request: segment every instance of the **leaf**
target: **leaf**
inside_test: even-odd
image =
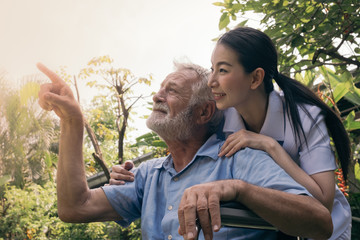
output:
[[[306,13],[310,13],[314,11],[314,9],[315,9],[313,5],[311,5],[307,7],[305,11]],[[310,20],[309,19],[309,21],[310,21]]]
[[[38,97],[38,93],[40,89],[40,85],[38,83],[32,82],[28,82],[19,90],[20,102],[20,103],[22,106],[27,105],[28,101],[32,98],[34,99]]]
[[[299,35],[297,36],[293,39],[291,43],[292,47],[297,47],[301,45],[305,42],[303,37],[302,37]]]
[[[156,140],[152,142],[152,145],[156,147],[167,148],[167,146],[165,142],[161,140]]]
[[[236,14],[243,6],[244,5],[237,3],[239,4],[233,4],[232,8]]]
[[[11,177],[10,175],[3,175],[5,176],[0,176],[0,186],[2,186],[6,184],[6,183],[10,181]]]
[[[211,3],[216,6],[221,6],[226,7],[226,4],[221,2],[214,2],[216,3]]]
[[[360,105],[360,92],[358,88],[354,89],[353,90],[355,91],[348,92],[345,96],[346,99],[352,103],[356,105]]]
[[[274,6],[276,5],[281,1],[279,0],[274,0],[272,1]]]
[[[97,83],[96,81],[90,81],[85,84],[90,87],[94,87]]]
[[[241,22],[237,25],[237,27],[244,26],[247,24],[248,20],[245,20]]]
[[[347,131],[351,131],[360,129],[360,121],[356,121],[355,118],[355,112],[354,110],[350,112],[347,116],[343,123],[344,123],[344,125]]]
[[[340,83],[336,85],[336,87],[333,92],[334,99],[336,103],[343,97],[348,93],[349,85],[348,83]]]
[[[53,161],[52,160],[51,154],[49,152],[45,152],[45,157],[44,161],[45,163],[48,168],[52,166]]]
[[[223,13],[220,19],[219,26],[219,30],[221,30],[225,28],[230,22],[230,17],[229,19],[228,13],[224,12],[226,13]]]

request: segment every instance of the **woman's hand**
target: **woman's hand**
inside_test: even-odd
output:
[[[110,174],[111,179],[109,180],[109,184],[112,185],[124,185],[126,181],[130,181],[130,182],[134,181],[134,175],[130,170],[134,168],[134,165],[132,161],[130,160],[129,160],[124,163],[120,165],[115,165],[112,167],[112,171]]]
[[[218,155],[220,157],[224,156],[229,157],[241,149],[248,147],[255,149],[266,151],[270,147],[272,147],[272,145],[275,140],[267,136],[242,129],[241,130],[232,134],[228,136],[220,151]]]

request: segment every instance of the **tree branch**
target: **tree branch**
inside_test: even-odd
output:
[[[341,60],[347,63],[348,64],[353,64],[359,67],[360,67],[360,63],[359,61],[344,57],[345,56],[342,56],[336,52],[335,52],[332,50],[318,49],[314,54],[312,61],[313,65],[315,63],[317,59],[320,54],[325,54],[325,55],[333,57],[333,58]]]
[[[108,169],[103,159],[101,150],[95,135],[86,118],[84,116],[84,122],[85,128],[91,141],[95,151],[92,155],[97,163],[100,165],[103,170],[108,181],[110,180],[110,174]],[[77,96],[78,102],[80,98],[79,95],[78,87],[76,78],[74,75],[74,83],[77,95]]]
[[[101,157],[95,153],[92,153],[93,158],[95,159],[97,163],[99,163],[101,167],[104,171],[104,173],[108,181],[110,180],[110,174],[108,169]]]

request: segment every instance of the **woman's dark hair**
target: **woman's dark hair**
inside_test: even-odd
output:
[[[247,73],[251,73],[257,68],[261,68],[266,72],[263,80],[266,93],[270,93],[274,89],[272,81],[274,79],[283,92],[285,99],[285,107],[290,118],[295,135],[296,141],[301,141],[300,135],[302,135],[306,141],[306,137],[300,120],[298,106],[300,106],[309,117],[312,118],[310,114],[303,104],[308,104],[318,106],[321,110],[325,117],[325,122],[331,137],[332,137],[341,166],[345,181],[347,178],[348,168],[350,161],[350,140],[339,116],[311,90],[299,82],[282,74],[278,73],[277,66],[277,51],[271,39],[264,33],[258,30],[248,27],[239,27],[226,33],[218,40],[218,44],[223,44],[234,50],[239,55],[239,61],[242,65]]]

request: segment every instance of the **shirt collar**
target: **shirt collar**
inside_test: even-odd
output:
[[[232,107],[225,110],[224,111],[225,120],[223,130],[224,133],[233,133],[238,131],[242,129],[246,129],[245,125],[241,116],[240,116],[235,108]]]
[[[284,111],[284,106],[282,100],[280,96],[276,91],[273,91],[269,94],[269,98],[268,107],[265,120],[260,132],[260,134],[267,135],[265,136],[270,136],[279,142],[284,141],[285,130],[284,121],[285,121],[284,116],[285,118]]]
[[[219,135],[219,133],[215,133],[210,137],[209,137],[207,141],[202,145],[195,155],[190,163],[181,171],[179,173],[183,172],[186,168],[192,164],[195,160],[200,158],[201,157],[208,157],[215,161],[218,159],[218,154],[223,141]],[[168,155],[168,156],[164,158],[164,161],[159,161],[155,166],[154,164],[154,168],[159,169],[164,168],[165,170],[172,171],[169,169],[173,169],[173,160],[171,154]]]
[[[272,91],[269,95],[269,100],[268,107],[264,123],[261,129],[260,133],[264,135],[272,137],[279,142],[284,141],[285,126],[284,125],[284,109],[282,100],[280,96],[276,91]],[[224,111],[225,121],[224,125],[223,132],[229,134],[236,132],[242,129],[246,129],[244,122],[242,118],[238,113],[235,108],[229,108]]]

